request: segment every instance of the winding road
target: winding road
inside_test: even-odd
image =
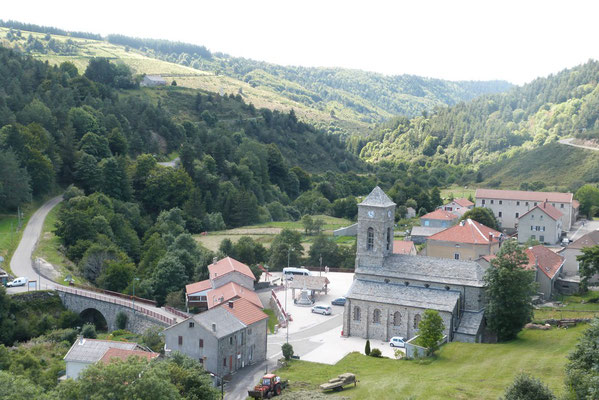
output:
[[[561,145],[562,144],[574,147],[585,149],[596,151],[599,151],[599,147],[594,147],[590,146],[580,145],[572,143],[575,139],[576,138],[564,138],[566,139],[561,139],[558,141]]]
[[[26,277],[31,281],[37,281],[36,288],[24,286],[12,288],[7,288],[8,293],[24,292],[29,290],[54,289],[59,285],[64,286],[61,282],[56,282],[40,274],[34,268],[32,261],[32,256],[42,231],[43,226],[45,219],[50,211],[63,200],[62,195],[51,199],[42,205],[30,218],[25,229],[21,240],[11,259],[10,265],[12,272],[15,277]],[[183,318],[170,312],[163,308],[153,306],[149,304],[135,304],[136,309],[142,308],[172,319],[176,322],[183,320]],[[98,298],[98,293],[77,288],[77,290],[81,295]],[[107,301],[122,302],[122,298],[105,293],[101,294]]]

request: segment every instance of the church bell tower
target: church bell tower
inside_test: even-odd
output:
[[[385,258],[393,253],[394,221],[396,204],[385,194],[381,188],[377,186],[372,191],[358,206],[357,250],[355,267],[382,267]]]

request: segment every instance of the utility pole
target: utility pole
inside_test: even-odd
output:
[[[133,314],[135,314],[135,306],[134,302],[135,298],[135,282],[140,280],[139,278],[135,277],[134,276],[133,283],[133,291],[132,302]]]
[[[320,267],[319,272],[319,276],[321,276],[322,270],[322,255],[321,253],[319,257]]]
[[[286,343],[290,342],[289,341],[289,315],[287,305],[287,294],[288,280],[286,279],[284,280],[285,286],[285,304],[286,324]],[[290,263],[290,254],[294,249],[290,247],[288,247],[288,261],[287,266],[289,269]]]

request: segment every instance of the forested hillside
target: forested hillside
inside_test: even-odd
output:
[[[506,93],[482,96],[468,103],[463,103],[447,108],[440,107],[428,115],[411,119],[400,117],[382,125],[377,133],[370,137],[368,143],[364,141],[353,147],[364,159],[374,161],[387,158],[396,159],[432,159],[451,164],[474,164],[492,162],[523,150],[528,150],[552,143],[565,136],[591,137],[599,128],[599,61],[590,61],[585,64],[545,78],[539,78],[529,84],[512,89]]]
[[[220,77],[218,85],[228,92],[234,85],[235,94],[249,95],[253,101],[267,101],[262,106],[278,105],[280,109],[288,110],[290,106],[304,110],[301,114],[313,122],[318,121],[333,132],[343,133],[354,132],[366,133],[368,124],[381,122],[398,114],[410,116],[418,115],[439,105],[448,105],[470,100],[481,94],[505,91],[512,86],[504,81],[477,82],[473,81],[454,82],[408,75],[390,76],[375,73],[337,68],[316,68],[288,67],[211,52],[203,46],[163,40],[133,38],[120,35],[110,35],[105,39],[114,47],[120,47],[122,51],[102,47],[102,40],[98,35],[80,32],[68,32],[55,28],[0,20],[0,26],[8,27],[4,44],[55,63],[57,57],[71,56],[77,64],[99,51],[108,53],[110,57],[121,58],[140,73],[150,70],[170,76],[179,76],[179,83],[190,87],[209,88],[213,77]],[[167,61],[181,66],[180,70],[162,71],[155,65],[148,68],[151,62],[142,60],[141,56]],[[31,35],[30,31],[42,33],[39,37]],[[194,72],[203,77],[190,79]]]

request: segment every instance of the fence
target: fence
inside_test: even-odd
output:
[[[286,325],[288,321],[292,321],[291,315],[288,314],[281,304],[274,290],[271,290],[271,298],[275,304],[278,312],[278,314],[280,314],[282,319],[283,319]]]
[[[176,315],[185,319],[189,318],[191,315],[188,314],[182,311],[181,311],[169,306],[165,306],[164,309],[172,314]]]
[[[84,285],[72,284],[69,286],[71,286],[85,290],[109,295],[110,296],[117,297],[130,300],[135,299],[136,302],[148,304],[156,307],[156,302],[152,300],[124,294],[123,293],[115,292],[108,290]]]
[[[105,296],[93,291],[89,291],[85,290],[58,285],[53,288],[59,291],[93,299],[105,302],[119,305],[130,308],[143,314],[169,325],[172,325],[176,323],[176,319],[167,317],[154,311],[136,305],[134,306],[132,301],[126,301],[119,298],[113,298]]]

